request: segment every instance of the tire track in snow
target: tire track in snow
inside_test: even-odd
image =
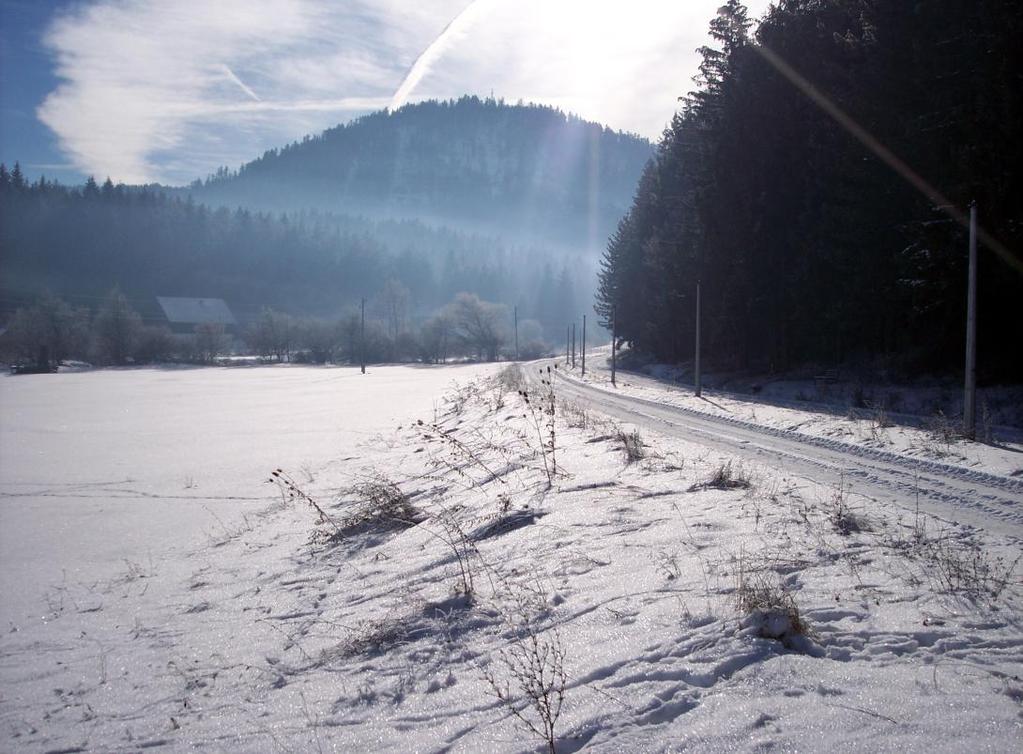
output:
[[[918,501],[921,510],[946,521],[1006,535],[1017,542],[1023,542],[1023,480],[892,453],[711,414],[636,397],[620,395],[589,385],[560,372],[558,391],[592,409],[669,436],[692,441],[741,456],[817,482],[836,484],[853,481],[852,492],[914,512]]]

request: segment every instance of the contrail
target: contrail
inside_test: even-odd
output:
[[[254,91],[238,78],[236,74],[225,64],[221,64],[221,67],[226,76],[240,88],[244,93],[257,102],[262,102],[260,98]]]
[[[404,105],[413,91],[428,73],[434,64],[450,46],[452,42],[487,11],[485,6],[494,4],[495,0],[472,0],[441,32],[419,56],[409,70],[401,84],[393,95],[389,109],[394,110]]]

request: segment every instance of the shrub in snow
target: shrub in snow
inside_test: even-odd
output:
[[[730,460],[719,465],[705,482],[693,485],[689,491],[696,491],[704,489],[719,489],[723,490],[736,489],[749,489],[752,485],[751,474],[741,466],[733,467],[732,461]]]
[[[399,486],[384,476],[380,475],[351,487],[349,493],[356,498],[351,511],[340,523],[341,534],[348,535],[370,530],[383,530],[408,527],[414,525],[419,517],[419,513]]]
[[[558,632],[553,630],[540,634],[532,621],[525,621],[522,628],[525,635],[515,640],[508,647],[498,651],[499,672],[494,669],[494,662],[485,669],[484,676],[495,696],[527,731],[543,741],[549,754],[556,754],[555,728],[564,700],[567,678],[564,667],[565,652]]]
[[[625,458],[626,464],[631,464],[641,460],[646,457],[646,447],[638,431],[634,430],[630,432],[619,427],[616,433],[616,437],[622,445],[622,451]]]
[[[802,617],[793,596],[781,584],[771,581],[764,572],[751,572],[744,557],[740,556],[736,593],[736,605],[741,615],[740,628],[747,632],[760,637],[780,641],[786,646],[792,648],[801,648],[806,643],[796,637],[805,637],[810,631]]]

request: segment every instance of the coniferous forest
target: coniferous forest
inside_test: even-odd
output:
[[[601,246],[629,201],[637,176],[652,152],[649,141],[577,118],[547,106],[510,104],[495,99],[466,96],[450,101],[426,101],[394,110],[373,113],[267,153],[234,171],[224,168],[189,187],[189,194],[202,203],[278,211],[307,208],[375,217],[415,217],[455,227],[482,229],[513,239],[540,237],[551,246]]]
[[[44,179],[28,181],[17,166],[0,168],[0,322],[44,293],[59,295],[73,304],[95,308],[115,285],[143,312],[160,296],[224,298],[242,322],[256,322],[265,306],[303,316],[334,318],[369,300],[371,317],[383,316],[384,300],[398,286],[407,300],[409,326],[423,322],[462,292],[499,304],[540,325],[546,342],[560,342],[565,324],[578,316],[591,299],[597,260],[607,234],[627,206],[637,178],[653,149],[648,141],[574,118],[548,107],[508,105],[496,100],[465,97],[451,102],[429,101],[364,117],[266,154],[235,171],[224,169],[188,187],[128,186],[89,179],[82,187],[67,187]]]
[[[805,365],[858,365],[885,376],[962,370],[966,312],[968,237],[962,218],[975,199],[984,240],[979,251],[979,378],[1019,380],[1023,361],[1023,256],[1023,148],[1017,126],[1023,116],[1023,5],[1010,0],[780,0],[757,26],[739,1],[729,0],[710,23],[714,45],[705,48],[696,89],[687,95],[643,175],[631,208],[610,240],[602,265],[596,308],[608,325],[614,312],[618,337],[664,361],[685,361],[693,358],[697,283],[702,291],[702,355],[711,368],[778,371]]]
[[[80,190],[41,180],[31,184],[0,165],[0,246],[3,250],[2,307],[8,312],[43,292],[55,293],[77,304],[92,305],[116,285],[138,302],[164,295],[224,298],[242,321],[255,319],[264,306],[304,315],[333,316],[357,304],[362,297],[372,300],[392,282],[407,288],[411,315],[428,314],[464,290],[492,301],[523,306],[523,315],[559,327],[583,301],[576,299],[577,276],[570,257],[552,257],[543,247],[511,246],[494,237],[429,226],[415,220],[378,221],[311,211],[279,214],[221,207],[216,209],[152,189],[87,182]]]

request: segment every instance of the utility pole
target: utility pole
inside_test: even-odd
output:
[[[967,328],[966,337],[965,385],[964,406],[964,434],[974,440],[976,433],[975,409],[976,405],[976,324],[977,228],[977,204],[974,200],[970,206],[969,247]]]
[[[360,350],[361,372],[364,375],[366,370],[365,345],[365,298],[361,298],[361,314],[360,337]]]
[[[519,358],[518,325],[517,306],[514,306],[514,328],[515,350],[515,360],[518,362]]]
[[[616,352],[617,348],[616,329],[616,307],[612,307],[611,325],[612,339],[611,343],[612,347],[611,360],[611,382],[613,386],[616,386]]]
[[[569,325],[566,325],[566,367],[568,367],[570,360],[570,345],[571,341],[570,330],[571,329]]]
[[[585,376],[586,364],[586,316],[584,313],[582,323],[581,357],[582,376]]]
[[[573,321],[571,328],[572,335],[571,338],[571,365],[574,369],[576,365],[576,325]]]
[[[702,396],[701,371],[701,284],[697,280],[696,289],[696,316],[695,339],[695,394],[698,398]]]

